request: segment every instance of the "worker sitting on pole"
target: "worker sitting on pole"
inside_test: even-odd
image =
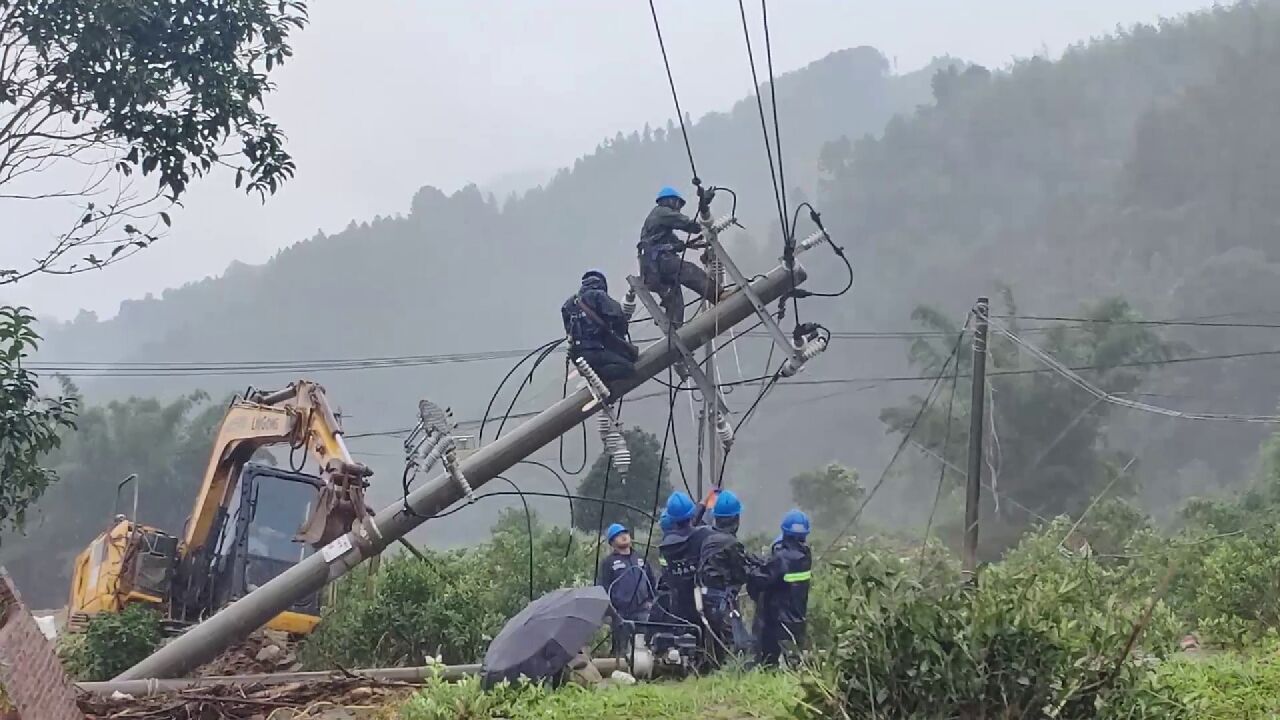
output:
[[[747,581],[749,568],[753,563],[737,536],[742,512],[742,505],[736,494],[728,490],[719,491],[712,509],[711,533],[702,545],[698,574],[698,585],[702,593],[702,613],[712,634],[708,650],[717,661],[721,663],[730,651],[736,652],[748,650],[752,643],[738,608],[738,597],[742,587]]]
[[[782,534],[773,544],[770,556],[766,562],[752,571],[748,581],[748,590],[756,605],[759,655],[759,663],[767,666],[777,665],[784,651],[788,651],[788,658],[792,660],[804,642],[809,588],[811,580],[812,556],[806,539],[811,529],[809,519],[802,511],[793,509],[785,514],[781,524]]]
[[[672,329],[679,327],[684,320],[684,302],[681,286],[688,288],[710,302],[718,302],[719,296],[713,282],[700,267],[682,259],[684,249],[706,247],[695,238],[685,242],[676,236],[676,231],[699,233],[702,229],[698,222],[682,214],[681,209],[686,203],[677,190],[668,186],[659,190],[655,205],[646,218],[642,227],[640,240],[637,245],[641,279],[649,290],[657,294]]]
[[[612,652],[615,658],[628,657],[629,645],[633,633],[629,627],[629,623],[646,621],[655,596],[656,585],[652,570],[646,563],[645,558],[633,551],[630,531],[620,523],[612,523],[606,533],[606,541],[613,551],[602,561],[598,574],[600,586],[608,592],[612,609],[611,620]]]
[[[570,357],[583,359],[607,385],[634,375],[634,364],[640,353],[629,337],[629,322],[619,303],[609,296],[606,278],[602,271],[592,269],[583,274],[579,290],[562,305],[561,312],[564,329],[569,339]]]

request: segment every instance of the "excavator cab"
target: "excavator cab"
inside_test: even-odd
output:
[[[324,484],[318,477],[256,463],[247,463],[244,467],[223,526],[213,570],[214,606],[221,607],[242,597],[289,569],[314,551],[310,545],[297,539],[296,534],[317,503]],[[318,591],[302,599],[268,623],[269,628],[300,634],[309,633],[319,621],[320,595]]]

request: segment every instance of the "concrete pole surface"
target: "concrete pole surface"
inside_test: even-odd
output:
[[[406,500],[412,512],[407,513],[399,500],[320,550],[191,629],[113,680],[180,677],[217,656],[223,649],[244,638],[299,599],[324,587],[465,496],[462,489],[443,472],[414,490]],[[461,462],[461,469],[473,488],[483,485],[582,422],[597,410],[585,386]],[[739,291],[678,330],[678,336],[692,351],[755,313],[747,294]],[[678,350],[661,340],[640,353],[634,378],[616,384],[615,394],[629,392],[681,358]],[[804,281],[808,274],[797,264],[793,275],[780,266],[750,285],[767,305]]]
[[[151,679],[120,681],[84,682],[76,683],[76,689],[84,693],[100,696],[109,696],[117,692],[139,697],[174,694],[188,690],[220,686],[269,686],[299,683],[345,682],[366,679],[372,682],[392,682],[417,683],[432,679],[453,682],[484,671],[480,664],[434,665],[398,668],[353,669],[349,675],[327,671],[315,671],[253,674],[183,679]],[[612,658],[592,659],[592,664],[606,677],[617,669],[625,669],[625,663]]]

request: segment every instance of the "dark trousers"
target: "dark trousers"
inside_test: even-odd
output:
[[[635,369],[633,362],[619,354],[610,350],[602,349],[577,350],[578,356],[585,360],[607,385],[634,375]]]
[[[805,630],[805,623],[787,623],[767,619],[757,625],[760,631],[759,654],[759,664],[767,666],[774,666],[778,665],[784,654],[790,657],[795,655],[804,642]]]
[[[737,594],[734,590],[707,588],[704,598],[703,608],[706,619],[714,638],[708,638],[708,651],[717,662],[722,662],[729,653],[741,653],[749,650],[753,643],[738,609]]]
[[[674,329],[682,325],[684,320],[684,300],[682,287],[690,289],[705,299],[713,302],[718,299],[713,283],[701,267],[682,259],[673,253],[664,253],[655,260],[656,267],[642,266],[642,277],[648,289],[657,294],[669,322]]]

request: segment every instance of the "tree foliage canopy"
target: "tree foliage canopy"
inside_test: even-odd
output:
[[[576,494],[588,497],[605,499],[627,504],[654,514],[672,489],[669,479],[670,458],[661,458],[661,447],[657,437],[637,427],[622,432],[632,456],[630,470],[624,483],[606,455],[599,456],[579,485]],[[621,505],[580,500],[574,503],[574,528],[593,533],[600,529],[602,507],[604,515],[604,525],[619,522],[635,531],[650,526],[650,516]]]
[[[306,25],[306,4],[295,0],[234,0],[230,3],[207,0],[6,0],[0,3],[0,199],[11,201],[70,201],[74,208],[52,247],[28,267],[0,268],[0,284],[11,283],[38,272],[66,274],[101,267],[147,247],[170,221],[164,205],[178,202],[191,181],[221,166],[235,170],[235,184],[265,197],[294,173],[294,163],[284,149],[280,128],[258,107],[272,87],[267,74],[290,56],[289,33]],[[49,184],[47,171],[69,172],[79,167],[80,179],[66,188]],[[155,191],[138,189],[130,179],[135,171],[158,177]],[[223,145],[232,138],[240,144],[234,153],[224,154]]]
[[[53,607],[66,599],[72,558],[110,523],[117,482],[133,472],[138,475],[140,496],[139,521],[171,533],[179,532],[188,516],[209,456],[214,433],[225,412],[225,404],[209,403],[206,393],[196,392],[166,403],[150,398],[132,398],[84,408],[78,416],[76,432],[54,436],[60,442],[43,461],[37,472],[58,474],[59,482],[48,487],[40,499],[38,514],[30,517],[24,532],[6,537],[0,556],[30,602]],[[79,391],[72,385],[68,393],[75,399]]]
[[[827,531],[840,527],[851,517],[867,491],[859,484],[857,471],[834,462],[823,467],[802,473],[791,478],[790,483],[793,497],[797,505],[808,514],[820,529]]]
[[[1106,428],[1114,406],[1089,394],[1027,354],[1003,334],[992,331],[988,346],[985,446],[983,538],[989,552],[1009,546],[1030,523],[1062,514],[1078,515],[1103,489],[1115,496],[1130,496],[1135,489],[1134,454],[1113,447]],[[1096,387],[1110,394],[1123,395],[1135,391],[1152,364],[1172,357],[1176,348],[1145,325],[1125,323],[1140,319],[1127,302],[1115,297],[1085,305],[1078,314],[1084,323],[1052,323],[1031,328],[1010,317],[1019,314],[1011,292],[1005,290],[1003,310],[991,312],[1012,331],[1070,367],[1076,367]],[[913,397],[908,404],[882,410],[881,419],[892,433],[908,433],[919,448],[947,463],[946,487],[962,488],[969,437],[970,400],[972,389],[972,332],[965,333],[957,345],[956,329],[962,325],[931,308],[921,307],[914,313],[919,324],[943,338],[923,337],[914,341],[909,353],[910,364],[927,374],[942,375],[938,393],[921,415],[922,397]]]
[[[22,366],[41,339],[33,327],[34,319],[25,308],[0,307],[0,480],[0,530],[23,528],[29,508],[42,497],[57,475],[43,464],[47,456],[62,445],[62,432],[74,429],[78,402],[72,398],[46,398],[39,393],[36,375]]]

